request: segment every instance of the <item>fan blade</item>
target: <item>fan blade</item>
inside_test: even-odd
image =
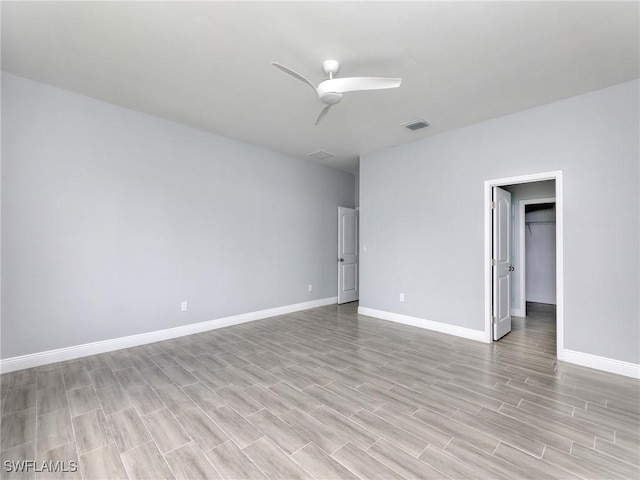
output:
[[[313,90],[316,94],[317,93],[316,88],[307,78],[300,74],[292,70],[285,66],[275,62],[272,62],[272,65],[286,73],[304,82],[310,86]]]
[[[320,113],[316,120],[315,125],[317,126],[324,117],[328,112],[332,105],[327,105]]]
[[[349,77],[345,78],[336,78],[323,81],[318,87],[319,96],[326,92],[330,92],[343,93],[353,91],[378,90],[381,89],[398,88],[401,84],[402,80],[398,78],[359,77]]]

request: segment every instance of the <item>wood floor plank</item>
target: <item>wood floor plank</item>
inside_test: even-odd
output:
[[[214,467],[207,458],[194,444],[190,443],[182,446],[170,452],[165,456],[167,461],[177,480],[216,480],[222,478]]]
[[[537,441],[543,444],[551,446],[561,451],[571,452],[572,440],[553,431],[542,426],[524,421],[486,409],[482,409],[477,416],[481,418],[485,419],[493,425],[498,425],[506,429],[516,431],[520,434]]]
[[[35,449],[35,441],[30,442],[0,451],[0,465],[2,469],[2,479],[11,480],[35,480],[35,471],[20,471],[19,465],[24,465],[24,462],[32,462],[37,460]]]
[[[315,399],[321,404],[326,405],[342,415],[348,416],[358,411],[361,407],[342,396],[338,395],[331,391],[316,385],[310,387],[305,389],[304,392],[309,396]]]
[[[279,447],[287,453],[291,454],[309,443],[296,429],[273,414],[265,409],[263,409],[245,418],[255,427],[255,428],[270,439]]]
[[[2,415],[4,415],[26,409],[36,407],[36,383],[32,383],[27,385],[18,386],[8,390],[3,402]]]
[[[129,396],[119,384],[95,390],[101,404],[103,410],[106,415],[134,406]]]
[[[278,479],[287,480],[306,480],[311,476],[307,472],[284,452],[274,443],[266,437],[262,437],[243,449],[245,454],[265,473],[268,478],[274,480]]]
[[[493,479],[493,476],[487,472],[483,472],[473,465],[468,465],[463,461],[435,446],[429,446],[420,454],[418,458],[428,464],[434,469],[452,479],[475,479],[488,480]]]
[[[494,424],[490,419],[480,418],[461,411],[457,411],[452,418],[474,429],[487,434],[535,456],[540,457],[544,451],[545,447],[544,443],[535,440],[523,435],[509,427],[498,424]]]
[[[107,445],[113,442],[112,436],[105,417],[102,410],[97,410],[78,416],[72,419],[73,429],[75,435],[78,451],[81,455],[96,449]]]
[[[595,448],[596,450],[625,461],[634,465],[640,466],[640,450],[637,448],[628,448],[615,443],[609,442],[598,437],[595,442]]]
[[[129,408],[113,414],[107,417],[107,422],[109,425],[111,432],[119,451],[124,452],[150,441],[151,437],[145,425],[134,408]]]
[[[217,425],[241,448],[242,448],[262,437],[264,435],[254,427],[244,418],[229,406],[224,406],[207,413]]]
[[[412,415],[414,417],[429,425],[433,428],[438,429],[452,437],[455,437],[475,446],[485,452],[490,453],[494,452],[499,443],[498,439],[482,432],[469,427],[454,419],[445,417],[435,412],[425,409],[420,409]]]
[[[37,417],[37,432],[36,439],[37,453],[44,452],[74,441],[74,435],[71,420],[68,410],[62,409],[43,415]]]
[[[229,438],[213,420],[202,410],[197,409],[187,409],[176,414],[176,418],[180,424],[198,447],[204,452],[216,447],[229,440]]]
[[[212,410],[227,405],[226,401],[216,393],[200,382],[183,387],[182,389],[195,403],[199,407],[206,412],[207,411]]]
[[[313,442],[315,446],[323,450],[329,455],[346,443],[347,439],[331,428],[319,422],[309,415],[296,409],[294,409],[280,417],[288,424],[303,438],[309,442]]]
[[[221,476],[226,480],[248,479],[257,480],[267,480],[264,474],[232,441],[229,441],[207,452],[207,456]]]
[[[385,404],[391,405],[398,410],[410,415],[416,411],[422,406],[430,404],[417,398],[419,395],[414,394],[408,395],[404,392],[391,391],[396,385],[395,385],[388,390],[376,385],[365,383],[356,389],[360,392]],[[457,409],[444,405],[436,405],[435,408],[440,408],[450,414]]]
[[[114,443],[110,444],[80,456],[80,467],[83,479],[88,480],[102,480],[106,479],[121,480],[128,480],[128,476],[120,456]]]
[[[496,479],[510,480],[516,478],[535,480],[553,480],[553,477],[547,476],[541,472],[531,472],[504,461],[498,457],[488,454],[461,440],[454,438],[444,449],[446,452],[451,454],[465,463],[465,464],[474,466],[479,471],[486,472],[492,477]]]
[[[498,411],[498,413],[508,416],[523,422],[538,426],[549,432],[562,436],[566,438],[584,445],[593,446],[596,438],[594,435],[586,433],[580,430],[552,420],[546,417],[534,414],[519,408],[504,404]]]
[[[192,439],[168,409],[162,409],[144,416],[143,420],[150,433],[161,452],[164,454],[178,447],[190,442]]]
[[[606,479],[617,480],[628,479],[627,477],[609,471],[598,464],[598,462],[590,459],[582,459],[559,451],[551,447],[547,447],[544,452],[542,459],[547,462],[580,477],[584,479]]]
[[[609,455],[576,443],[572,446],[571,455],[581,460],[587,460],[594,461],[608,472],[628,478],[640,478],[640,469],[637,465],[633,465],[626,462],[622,462]]]
[[[38,389],[37,394],[37,414],[40,415],[46,414],[61,409],[65,409],[68,407],[68,403],[66,391],[63,384],[47,388]]]
[[[249,395],[254,400],[260,404],[264,408],[266,408],[274,414],[279,416],[290,412],[294,407],[272,391],[259,384],[258,384],[244,390],[244,393]]]
[[[556,410],[524,400],[519,404],[518,408],[567,426],[571,428],[606,440],[613,441],[617,433],[613,429],[578,418],[570,414],[561,413]]]
[[[379,436],[366,428],[348,418],[343,416],[329,408],[325,407],[321,407],[308,413],[319,422],[327,426],[356,446],[362,449],[366,449],[375,443],[379,438]]]
[[[47,451],[42,452],[36,455],[36,460],[43,471],[37,473],[38,480],[82,480],[82,474],[80,468],[76,449],[74,443],[69,443]],[[43,467],[47,464],[47,468]]]
[[[285,383],[279,383],[268,388],[281,397],[293,407],[303,411],[308,412],[322,405],[317,399],[313,398],[306,394]]]
[[[362,479],[381,480],[385,480],[402,479],[403,477],[392,470],[379,461],[375,459],[369,454],[348,442],[331,456]]]
[[[234,385],[231,385],[217,390],[216,393],[230,406],[243,416],[247,416],[259,411],[264,407],[241,389]]]
[[[412,456],[383,439],[381,439],[365,451],[374,458],[384,464],[392,470],[405,478],[418,479],[424,478],[435,479],[449,479],[449,477],[418,458]]]
[[[181,389],[177,385],[173,384],[166,385],[155,390],[155,393],[165,405],[174,415],[189,408],[196,408],[197,406],[195,402]]]
[[[69,409],[72,417],[74,417],[101,408],[99,400],[92,385],[84,387],[80,387],[67,393],[67,396]]]
[[[158,449],[154,442],[148,442],[122,454],[121,457],[128,476],[130,480],[174,480],[175,476],[169,467],[165,458]]]
[[[361,410],[350,418],[355,422],[358,423],[363,427],[371,431],[409,453],[415,456],[419,455],[429,443],[426,439],[414,435],[386,420],[365,410]]]
[[[384,420],[424,440],[430,444],[438,447],[443,448],[453,439],[452,435],[432,426],[428,422],[424,422],[415,416],[410,416],[396,410],[392,407],[385,405],[372,413]]]
[[[322,450],[311,443],[293,454],[292,458],[307,471],[312,473],[315,478],[322,479],[360,480],[357,476]]]
[[[580,477],[526,453],[507,444],[500,443],[494,452],[494,456],[507,462],[524,470],[528,476],[537,479],[547,478],[551,479],[578,480]]]
[[[146,386],[135,387],[129,388],[126,392],[131,402],[141,415],[145,415],[165,408],[165,406],[156,393],[150,387],[145,385]]]

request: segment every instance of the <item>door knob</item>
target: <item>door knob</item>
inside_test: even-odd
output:
[[[340,258],[339,261],[340,262],[344,262],[344,258]]]

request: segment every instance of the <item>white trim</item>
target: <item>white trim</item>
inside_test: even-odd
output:
[[[564,357],[564,272],[563,265],[564,261],[563,248],[563,171],[554,171],[488,180],[484,181],[484,243],[485,247],[483,259],[485,276],[485,322],[484,341],[492,342],[491,305],[491,255],[492,239],[491,216],[491,193],[493,187],[549,180],[555,180],[556,216],[556,309],[557,353],[558,360]]]
[[[541,198],[521,200],[519,202],[519,226],[519,266],[520,305],[517,309],[519,314],[514,314],[517,316],[526,317],[526,245],[525,240],[526,236],[525,227],[525,209],[526,205],[529,205],[545,203],[556,203],[556,197],[548,197],[546,198]]]
[[[4,373],[83,357],[175,338],[211,330],[314,308],[337,303],[337,296],[316,300],[221,318],[188,325],[117,338],[15,357],[0,360],[0,373]]]
[[[420,318],[411,316],[373,309],[366,307],[358,307],[358,314],[421,328],[435,331],[455,336],[482,342],[485,342],[485,333],[481,331]]]
[[[640,379],[640,365],[585,353],[565,349],[563,352],[563,358],[558,357],[558,360],[595,369],[638,379]]]

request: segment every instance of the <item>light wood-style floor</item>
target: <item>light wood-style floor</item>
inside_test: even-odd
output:
[[[514,331],[498,343],[489,345],[356,315],[357,304],[329,306],[143,346],[2,375],[1,478],[58,478],[48,473],[7,473],[14,460],[35,460],[38,469],[57,461],[60,469],[78,461],[78,473],[65,475],[71,478],[105,478],[354,479],[437,478],[472,479],[639,479],[640,470],[640,388],[637,380],[564,364],[555,361],[555,325],[553,307],[531,304],[529,317],[514,322]]]

